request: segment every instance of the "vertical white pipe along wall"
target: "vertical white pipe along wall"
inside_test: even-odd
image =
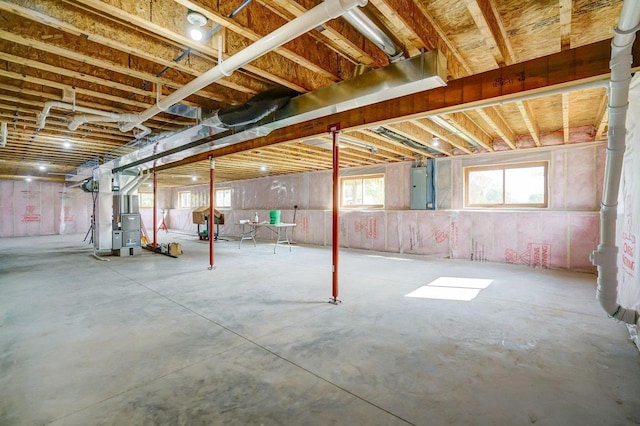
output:
[[[637,324],[640,316],[636,310],[624,308],[618,302],[618,248],[616,244],[616,227],[618,198],[625,145],[626,127],[625,123],[627,112],[632,59],[631,51],[640,22],[640,0],[624,0],[618,25],[615,29],[615,35],[612,41],[611,67],[611,77],[609,95],[609,117],[608,140],[605,169],[605,177],[601,210],[600,241],[597,250],[593,252],[591,258],[598,271],[597,299],[603,308],[611,317],[629,324]]]
[[[121,114],[118,121],[127,122],[121,126],[120,130],[124,132],[129,131],[140,124],[221,78],[231,75],[234,71],[261,56],[275,49],[301,35],[332,19],[337,18],[355,7],[366,5],[367,0],[327,0],[245,48],[172,93],[148,109],[137,114]],[[95,121],[100,121],[99,117],[93,118],[85,115],[82,120]]]

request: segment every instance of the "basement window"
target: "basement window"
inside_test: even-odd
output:
[[[231,194],[232,190],[229,188],[222,189],[217,189],[216,192],[216,204],[215,204],[217,208],[231,208]]]
[[[340,178],[340,208],[384,208],[385,186],[385,174],[374,174],[372,175],[349,176]]]
[[[191,200],[191,195],[192,195],[190,191],[180,191],[179,193],[178,191],[178,196],[179,208],[191,208],[192,205]]]
[[[547,161],[468,167],[464,168],[465,202],[465,207],[492,208],[520,208],[524,207],[543,208],[548,206],[548,161]]]
[[[154,198],[153,193],[139,193],[139,199],[140,203],[139,204],[140,208],[153,208],[153,200]]]

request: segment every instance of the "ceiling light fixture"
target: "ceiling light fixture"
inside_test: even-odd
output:
[[[38,167],[40,171],[45,171],[46,169],[47,168],[43,165],[41,165]]]
[[[192,181],[197,181],[197,177],[195,176],[193,176],[192,179]]]
[[[203,34],[202,27],[207,23],[207,19],[202,13],[191,10],[188,10],[187,16],[187,20],[190,25],[188,29],[189,35],[194,41],[199,41],[203,38]]]
[[[31,177],[27,177],[26,180],[27,182],[31,182],[32,180],[32,178]]]
[[[261,171],[263,172],[267,171],[267,167],[266,165],[262,165],[260,168]]]
[[[433,136],[432,141],[432,145],[435,146],[439,146],[440,144],[440,140],[438,136]]]
[[[71,147],[71,143],[67,140],[66,139],[63,143],[63,147],[66,149],[72,148]]]

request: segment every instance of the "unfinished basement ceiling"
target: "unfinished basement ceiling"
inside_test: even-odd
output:
[[[48,100],[111,113],[138,113],[216,65],[220,54],[226,59],[319,3],[313,0],[254,0],[244,1],[132,0],[0,0],[0,122],[7,123],[6,145],[0,148],[0,179],[42,179],[60,181],[83,165],[98,164],[138,146],[133,131],[121,132],[117,123],[99,122],[82,124],[74,132],[67,127],[75,112],[71,108],[53,107],[41,129],[36,121]],[[474,78],[499,69],[510,71],[486,84],[476,99],[489,99],[491,90],[506,91],[551,56],[566,53],[567,90],[519,101],[514,96],[497,105],[459,109],[431,109],[419,106],[421,95],[410,96],[394,111],[386,104],[371,105],[352,113],[360,120],[343,132],[341,166],[348,167],[425,158],[591,142],[606,139],[607,113],[605,87],[571,90],[571,78],[581,82],[606,79],[605,73],[581,62],[600,61],[602,55],[580,61],[585,52],[600,52],[611,37],[621,9],[622,1],[506,0],[371,0],[365,10],[379,21],[407,58],[436,48],[446,56],[449,87],[462,80],[467,94]],[[285,87],[304,94],[352,77],[362,64],[373,70],[389,65],[388,57],[341,17],[324,24],[184,99],[183,110],[199,106],[204,113],[244,103],[255,95],[275,87]],[[301,127],[292,126],[263,142],[249,141],[216,155],[216,181],[320,170],[331,168],[330,138],[325,132],[300,132]],[[164,166],[158,177],[161,186],[191,185],[193,175],[204,181],[208,178],[208,161],[195,157],[180,162],[178,167]],[[157,137],[195,124],[198,120],[165,111],[143,123]],[[199,11],[208,18],[206,31],[217,30],[212,38],[200,43],[187,38],[187,10]],[[517,73],[514,65],[533,60],[531,67]],[[600,41],[597,47],[579,50]],[[466,105],[465,94],[458,103]]]

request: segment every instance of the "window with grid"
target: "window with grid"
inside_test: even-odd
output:
[[[180,191],[179,193],[178,191],[178,196],[179,208],[191,208],[192,203],[191,202],[191,195],[192,195],[190,191]]]
[[[384,174],[375,174],[371,175],[350,176],[340,178],[340,207],[345,208],[383,208],[385,200],[385,178]]]
[[[152,208],[153,206],[153,200],[154,198],[153,193],[139,193],[139,204],[141,208]]]
[[[222,188],[216,190],[216,208],[231,208],[231,192],[232,192],[230,188]]]
[[[464,170],[465,200],[465,207],[482,207],[515,208],[528,207],[543,208],[548,206],[548,161],[522,163],[485,166],[467,167]]]

